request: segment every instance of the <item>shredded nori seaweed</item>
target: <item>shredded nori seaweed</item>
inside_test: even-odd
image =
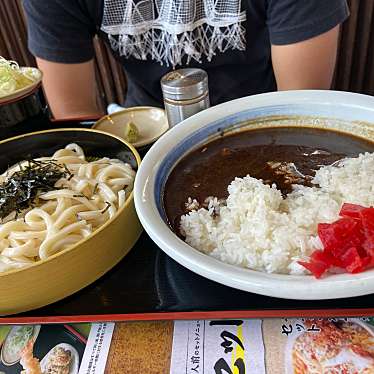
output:
[[[71,176],[71,172],[67,169],[66,165],[62,166],[57,163],[53,160],[44,161],[30,160],[25,164],[20,166],[20,170],[7,177],[5,182],[0,184],[0,219],[4,218],[14,211],[16,215],[28,208],[33,206],[36,198],[42,193],[58,189],[54,186],[58,180],[62,178]]]
[[[103,214],[111,207],[111,203],[106,201],[105,204],[106,202],[106,207],[100,212]]]

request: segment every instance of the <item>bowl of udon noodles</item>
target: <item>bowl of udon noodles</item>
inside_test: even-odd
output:
[[[354,93],[310,90],[267,93],[239,99],[210,108],[191,117],[174,127],[155,143],[143,160],[135,181],[135,205],[142,225],[156,244],[177,262],[198,274],[221,284],[246,291],[273,297],[296,299],[331,299],[357,296],[374,293],[374,272],[373,268],[374,238],[374,98]]]
[[[95,130],[80,129],[45,130],[0,141],[0,315],[7,315],[34,309],[54,302],[74,293],[96,280],[120,261],[134,245],[141,233],[142,228],[136,214],[133,199],[133,188],[135,176],[140,163],[140,157],[134,148],[118,137]]]

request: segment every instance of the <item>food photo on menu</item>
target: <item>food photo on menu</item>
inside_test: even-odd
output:
[[[273,374],[324,374],[347,373],[368,374],[374,372],[374,322],[373,318],[352,319],[348,318],[330,318],[328,319],[310,319],[264,320],[263,324],[264,342],[266,352],[266,360],[268,372]]]
[[[321,331],[317,334],[310,334],[303,332],[291,342],[290,349],[287,353],[287,358],[291,358],[293,370],[294,374],[300,374],[318,372],[324,373],[333,372],[370,373],[374,371],[374,337],[372,327],[356,321],[338,321],[334,322],[324,321],[314,323],[314,328]],[[308,322],[305,328],[311,328],[314,322]]]
[[[374,319],[370,318],[362,318],[262,319],[233,319],[211,320],[175,321],[174,328],[170,370],[170,374],[191,373],[207,374],[212,373],[219,374],[223,373],[256,374],[370,374],[374,372]]]
[[[26,325],[0,326],[1,345],[0,352],[0,373],[11,374],[45,374],[49,373],[60,374],[78,374],[83,355],[86,345],[89,329],[86,328],[81,331],[76,330],[70,326],[66,326],[57,324],[59,325]]]

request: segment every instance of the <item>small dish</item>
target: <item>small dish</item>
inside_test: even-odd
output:
[[[92,128],[106,132],[117,136],[123,138],[125,131],[125,126],[131,121],[137,128],[139,132],[139,137],[137,141],[131,144],[136,147],[141,147],[153,143],[170,128],[167,119],[166,112],[162,109],[154,107],[140,106],[142,107],[134,107],[125,109],[103,117],[94,124]]]

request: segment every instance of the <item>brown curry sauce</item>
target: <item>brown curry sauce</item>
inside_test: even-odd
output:
[[[374,142],[348,134],[330,130],[311,128],[280,127],[282,128],[268,128],[242,131],[215,139],[184,156],[177,164],[171,172],[166,182],[163,196],[166,215],[173,230],[179,234],[180,216],[187,213],[186,203],[189,197],[201,203],[209,196],[215,196],[219,198],[226,198],[228,194],[227,187],[235,177],[243,177],[247,175],[263,180],[267,184],[275,183],[284,195],[292,190],[292,184],[300,184],[309,185],[317,169],[324,165],[329,165],[343,158],[356,156],[360,153],[374,151]]]

